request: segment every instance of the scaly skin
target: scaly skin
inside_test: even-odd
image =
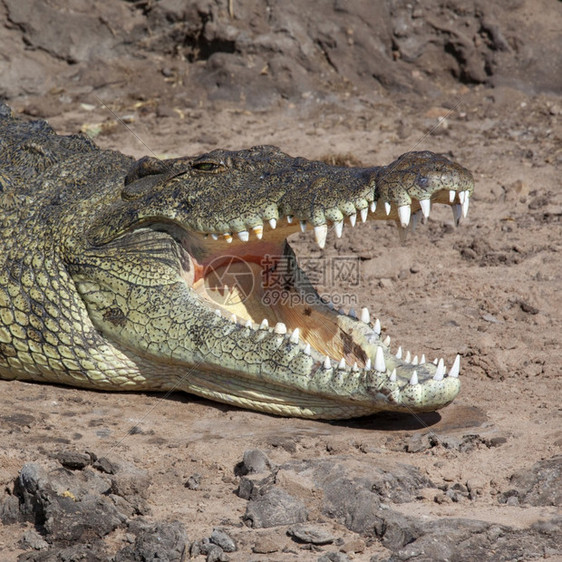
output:
[[[181,390],[230,404],[281,415],[334,419],[365,415],[384,410],[415,412],[436,410],[450,403],[459,392],[458,359],[447,374],[444,365],[423,364],[390,352],[388,339],[381,341],[379,321],[372,323],[366,309],[357,317],[338,313],[322,301],[296,264],[286,238],[301,227],[312,226],[319,246],[324,247],[328,226],[340,236],[344,218],[396,220],[407,227],[411,214],[429,213],[429,200],[452,205],[458,219],[473,190],[472,176],[466,169],[430,152],[407,153],[387,167],[343,168],[291,157],[271,146],[233,152],[219,150],[197,157],[160,161],[148,157],[137,162],[116,152],[100,150],[86,138],[57,136],[46,123],[17,120],[0,104],[0,378],[49,382],[105,390]],[[283,260],[292,265],[283,285],[293,304],[266,304],[275,284],[266,274],[272,274]]]

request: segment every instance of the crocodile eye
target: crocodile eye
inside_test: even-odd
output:
[[[223,171],[226,167],[221,163],[206,161],[202,161],[198,162],[192,162],[192,168],[199,171],[210,172],[216,172]]]
[[[425,189],[428,187],[429,183],[429,178],[426,176],[418,176],[416,179],[417,186],[423,189]]]

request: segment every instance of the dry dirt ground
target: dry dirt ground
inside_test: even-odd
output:
[[[0,95],[18,112],[47,119],[61,133],[90,133],[99,145],[136,156],[196,154],[219,146],[234,149],[272,143],[291,154],[314,158],[338,157],[367,165],[386,164],[407,150],[424,149],[445,153],[473,171],[477,183],[468,218],[455,230],[450,209],[435,207],[428,222],[401,244],[395,224],[367,224],[345,230],[341,241],[331,234],[324,252],[317,249],[309,232],[290,240],[301,262],[323,263],[329,272],[335,257],[348,257],[358,267],[359,284],[327,276],[321,291],[375,311],[394,343],[429,357],[462,358],[462,391],[454,403],[439,413],[420,416],[378,416],[340,423],[284,419],[231,408],[187,395],[115,394],[0,380],[0,560],[227,560],[562,560],[562,428],[560,415],[562,348],[562,78],[562,3],[550,1],[454,2],[329,2],[96,2],[30,2],[6,0],[0,3]]]

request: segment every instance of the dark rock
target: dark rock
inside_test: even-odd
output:
[[[81,470],[92,463],[92,458],[89,454],[76,451],[64,450],[56,454],[56,458],[62,465],[62,466],[71,470]]]
[[[251,499],[256,497],[267,487],[272,485],[275,479],[273,474],[268,473],[266,474],[256,474],[244,476],[240,480],[237,495],[243,499]]]
[[[19,544],[22,549],[28,549],[41,550],[49,547],[49,545],[39,533],[33,529],[31,529],[23,533],[21,540],[20,538]]]
[[[305,506],[299,499],[295,498],[280,488],[274,486],[265,490],[249,501],[244,518],[245,522],[250,526],[254,528],[262,528],[299,523],[306,521],[308,516],[307,510]]]
[[[351,559],[344,553],[340,552],[329,552],[331,553],[326,553],[320,556],[317,560],[317,562],[347,562]]]
[[[288,529],[287,533],[299,542],[308,544],[321,545],[331,544],[336,538],[329,532],[317,526],[304,524],[300,525],[296,525]]]
[[[243,476],[249,474],[263,473],[271,469],[271,464],[266,454],[260,450],[254,449],[256,450],[249,450],[244,452],[243,459],[235,468],[235,474],[238,476]]]
[[[201,479],[202,478],[200,474],[196,473],[190,476],[189,476],[185,484],[185,487],[191,490],[196,490],[200,487]]]
[[[235,552],[237,549],[236,542],[223,530],[219,528],[215,528],[212,533],[210,537],[210,541],[214,544],[220,547],[225,552]]]

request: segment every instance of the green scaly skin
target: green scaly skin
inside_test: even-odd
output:
[[[225,287],[209,288],[220,274],[231,272],[231,260],[253,267],[255,287],[263,274],[260,259],[268,253],[276,259],[294,260],[286,239],[305,220],[323,247],[326,229],[356,214],[370,220],[406,220],[396,209],[403,205],[419,216],[425,199],[455,206],[458,217],[462,204],[473,193],[473,179],[469,171],[441,156],[428,152],[407,153],[387,167],[343,168],[289,156],[269,145],[235,152],[217,150],[201,156],[159,161],[148,157],[137,162],[117,152],[101,150],[84,137],[56,135],[44,121],[29,122],[13,117],[7,107],[0,106],[0,378],[56,383],[102,390],[179,390],[242,407],[280,415],[330,419],[355,417],[385,410],[417,412],[432,411],[449,404],[459,392],[458,368],[448,372],[432,364],[415,365],[395,356],[378,334],[378,326],[363,314],[362,319],[338,313],[322,301],[296,265],[287,286],[291,294],[306,297],[306,305],[266,307],[259,303],[269,289],[264,285],[234,309],[219,299]],[[259,324],[265,315],[271,327]]]

